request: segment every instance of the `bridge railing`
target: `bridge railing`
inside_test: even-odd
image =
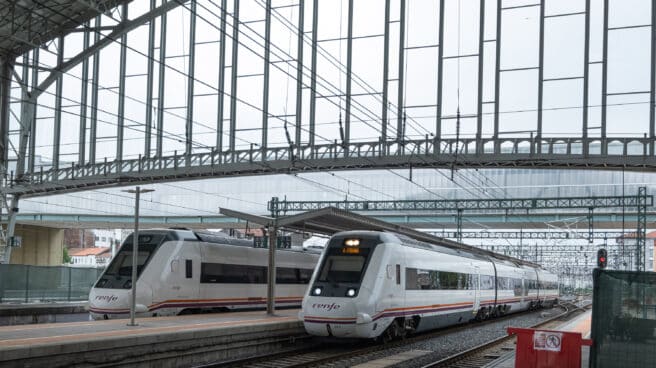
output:
[[[5,179],[5,187],[16,184],[27,185],[48,183],[92,177],[117,176],[164,170],[175,171],[180,169],[199,168],[223,168],[227,165],[259,163],[266,167],[267,162],[279,162],[288,161],[291,165],[298,161],[357,159],[373,162],[376,158],[415,157],[427,156],[440,157],[444,160],[475,159],[479,162],[503,160],[519,155],[540,160],[556,159],[562,161],[572,160],[580,163],[586,159],[640,157],[651,160],[655,159],[653,152],[654,140],[647,138],[583,138],[579,137],[557,138],[538,138],[532,137],[502,138],[496,139],[492,138],[435,139],[427,136],[423,139],[399,141],[384,141],[356,142],[345,145],[339,142],[299,147],[273,147],[265,149],[254,148],[230,151],[212,151],[187,154],[175,154],[171,156],[157,157],[146,157],[142,156],[132,159],[96,162],[80,165],[76,163],[56,169],[47,165],[41,166],[34,172],[29,172],[16,180],[12,177]]]

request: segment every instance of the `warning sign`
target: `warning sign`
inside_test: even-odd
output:
[[[534,350],[544,350],[557,352],[561,352],[562,333],[555,332],[541,331],[535,331],[533,338]]]

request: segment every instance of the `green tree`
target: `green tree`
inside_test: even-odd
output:
[[[67,264],[71,262],[71,258],[68,253],[68,249],[67,248],[63,248],[63,263],[66,264]]]

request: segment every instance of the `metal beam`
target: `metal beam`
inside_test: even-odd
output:
[[[222,0],[221,5],[220,37],[220,38],[218,87],[217,116],[217,124],[216,149],[217,152],[223,152],[223,132],[225,97],[225,75],[226,33],[227,11],[227,0]]]
[[[446,211],[502,211],[525,210],[560,209],[618,208],[623,207],[636,207],[641,205],[643,196],[635,196],[573,197],[527,198],[480,199],[410,200],[360,201],[301,201],[279,200],[267,203],[269,211],[278,215],[290,212],[308,211],[328,207],[333,207],[350,211]],[[644,196],[647,206],[653,206],[653,196]]]
[[[617,231],[592,232],[592,238],[586,229],[586,231],[576,229],[572,231],[491,231],[486,230],[482,231],[463,231],[459,233],[461,237],[467,239],[491,239],[510,240],[514,239],[535,240],[556,240],[575,239],[588,240],[593,239],[602,240],[615,239],[627,234],[623,232]],[[428,232],[436,236],[447,238],[457,238],[459,232],[448,231]]]
[[[313,5],[312,37],[312,51],[310,93],[309,140],[309,147],[312,148],[315,146],[315,136],[316,114],[316,88],[317,66],[318,29],[318,18],[319,2],[318,0],[314,0]]]
[[[126,73],[127,34],[123,33],[120,38],[119,76],[118,101],[117,126],[116,151],[116,160],[121,161],[123,158],[124,128],[125,114],[125,95]],[[128,8],[127,4],[123,4],[121,14],[121,23],[125,23],[128,19],[127,16]]]
[[[189,46],[189,62],[187,80],[187,96],[186,103],[187,107],[185,135],[185,152],[187,166],[190,161],[190,156],[193,152],[193,130],[194,108],[194,94],[195,72],[195,62],[196,14],[197,0],[191,0],[190,9],[190,23]]]
[[[88,162],[93,165],[96,161],[97,124],[98,107],[99,81],[100,57],[100,50],[96,50],[93,54],[92,81],[93,80],[91,95],[91,102],[90,106],[91,112],[90,122],[89,153],[89,157]],[[96,32],[94,36],[94,45],[100,41],[100,33]],[[99,15],[95,20],[95,27],[100,27],[101,23],[101,18]],[[35,135],[36,131],[32,133]],[[33,90],[37,87],[35,86]]]
[[[28,171],[32,172],[34,171],[36,147],[36,120],[37,104],[28,104],[26,99],[25,106],[21,113],[22,114],[27,115],[31,113],[31,119],[24,119],[21,116],[21,140],[20,145],[29,144],[28,163]],[[39,65],[39,59],[40,53],[38,47],[32,51],[32,77],[30,85],[30,88],[34,88],[38,83]],[[19,152],[26,152],[25,148],[19,146]]]
[[[494,153],[500,153],[500,145],[497,140],[499,137],[499,127],[500,83],[500,73],[501,67],[500,63],[501,59],[501,31],[502,9],[502,0],[497,0],[496,25],[496,37],[495,44],[496,48],[495,61],[495,72],[494,107],[494,127],[493,138],[495,139],[494,146]]]
[[[297,35],[298,33],[297,46],[297,71],[296,80],[297,84],[296,89],[296,108],[295,121],[296,125],[295,130],[295,143],[298,150],[300,150],[301,144],[302,118],[303,87],[303,57],[304,39],[305,33],[304,29],[305,9],[305,0],[299,0],[299,13]]]
[[[485,16],[485,0],[480,0],[479,21],[478,72],[477,110],[476,144],[476,152],[480,155],[485,151],[481,140],[482,139],[483,121],[483,105],[484,57]]]
[[[538,142],[537,147],[538,152],[542,151],[540,141],[542,137],[543,125],[543,107],[544,73],[544,50],[545,28],[545,0],[541,0],[539,10],[539,46],[538,69],[538,74],[537,115],[537,128],[536,141]],[[532,141],[530,150],[532,154],[535,149],[535,145]]]
[[[55,103],[53,135],[52,160],[52,166],[55,170],[59,168],[59,162],[61,127],[61,113],[62,103],[63,81],[61,73],[56,79]],[[57,67],[58,68],[63,64],[64,48],[64,36],[58,38]],[[15,175],[19,175],[18,171]]]
[[[390,0],[385,0],[385,18],[384,45],[383,74],[382,106],[381,121],[381,139],[383,142],[387,140],[388,114],[388,99],[389,59],[390,28]]]
[[[80,121],[79,126],[78,157],[78,164],[82,165],[86,163],[86,138],[87,116],[88,85],[89,79],[88,77],[89,73],[89,59],[87,58],[82,63],[81,91],[80,98]],[[90,36],[89,32],[84,32],[83,37],[83,49],[87,49],[90,44]],[[89,27],[91,23],[86,22],[84,27]],[[35,131],[32,129],[32,135],[35,136]],[[38,72],[34,68],[33,73]]]
[[[589,60],[590,56],[590,0],[586,0],[585,3],[584,43],[583,78],[583,92],[582,125],[583,153],[586,158],[589,153],[589,142],[588,138],[589,120],[589,74],[590,64]]]
[[[230,98],[231,102],[230,115],[229,148],[230,151],[235,151],[236,130],[237,106],[237,89],[238,67],[239,33],[239,0],[233,0],[233,17],[232,50],[231,75],[231,85]]]
[[[345,121],[343,143],[345,147],[344,155],[348,157],[348,151],[346,148],[350,141],[351,110],[352,97],[351,94],[352,74],[353,38],[353,7],[354,5],[353,0],[349,0],[348,4],[347,35],[347,53],[346,76],[346,96],[345,117]]]
[[[261,141],[261,148],[264,152],[268,145],[268,130],[269,110],[268,112],[269,104],[269,81],[270,59],[271,33],[271,0],[266,0],[265,15],[264,49],[264,56],[263,87],[262,118]]]
[[[157,126],[156,149],[156,157],[163,157],[163,132],[164,130],[165,92],[166,60],[167,14],[163,13],[160,19],[160,28],[159,61],[158,94]],[[165,2],[168,0],[163,0],[161,1]]]
[[[602,55],[602,72],[601,113],[601,142],[602,140],[601,152],[602,156],[607,154],[607,143],[606,139],[607,119],[607,99],[608,93],[607,89],[608,79],[608,32],[609,10],[608,12],[609,4],[609,0],[604,0],[603,20]]]
[[[438,145],[441,139],[442,134],[442,124],[443,102],[442,94],[443,88],[443,78],[444,36],[444,32],[445,0],[439,0],[439,11],[438,20],[439,24],[438,37],[438,42],[439,46],[438,50],[437,71],[438,75],[437,84],[437,113],[436,118],[435,139]]]
[[[400,0],[399,38],[399,51],[398,74],[397,78],[398,84],[397,109],[397,142],[404,142],[403,130],[404,98],[404,86],[405,44],[405,35],[406,13],[406,0]]]
[[[154,68],[155,46],[155,20],[151,20],[149,23],[148,44],[147,76],[146,87],[146,100],[145,123],[144,146],[144,157],[151,157],[151,144],[153,120],[153,100]],[[154,9],[156,5],[156,0],[150,0],[150,10]]]
[[[10,104],[12,75],[14,70],[14,66],[15,60],[4,59],[0,59],[0,141],[0,152],[2,161],[0,164],[0,170],[2,170],[2,176],[0,179],[6,179],[8,174],[8,167],[9,138]]]
[[[652,0],[651,7],[651,52],[650,75],[650,127],[650,138],[653,139],[656,137],[656,3]],[[656,153],[653,141],[649,146],[649,155],[653,157]]]

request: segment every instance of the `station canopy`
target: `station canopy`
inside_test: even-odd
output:
[[[394,224],[333,207],[324,208],[288,216],[272,217],[254,215],[224,208],[220,208],[220,213],[226,216],[237,218],[267,227],[275,227],[292,231],[332,235],[339,232],[346,231],[361,230],[391,232],[403,235],[419,241],[475,254],[480,256],[494,258],[528,266],[539,267],[537,264],[493,252],[432,235],[407,227]]]
[[[101,14],[109,14],[111,10],[119,5],[130,2],[131,0],[30,0],[11,1],[0,0],[0,51],[0,58],[18,56],[34,48],[41,47],[48,42],[60,36],[64,36],[86,22]]]

